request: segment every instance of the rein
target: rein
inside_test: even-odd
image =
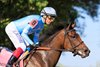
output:
[[[73,46],[70,39],[68,38],[71,44],[72,48],[70,49],[59,49],[48,47],[38,47],[33,50],[43,50],[48,51],[52,50],[57,51],[70,51],[74,50],[75,52],[76,49],[74,49],[83,43],[83,41],[78,44],[79,45]],[[67,31],[64,29],[65,34],[64,35],[64,40],[63,45],[65,42],[67,33],[68,33],[74,30],[74,29]],[[26,60],[26,64],[25,67],[26,67],[28,63],[32,56],[32,54],[35,52],[31,52],[31,53],[27,61]],[[74,55],[74,56],[78,53],[74,52],[73,51]],[[79,49],[77,49],[77,50],[78,50]]]
[[[72,48],[68,50],[72,50],[71,49],[75,51],[76,50],[80,50],[75,48],[77,47],[83,43],[85,42],[81,41],[79,44],[75,45],[72,45],[75,43],[72,43],[70,38],[68,37],[69,42],[70,41]],[[67,33],[65,29],[64,28],[65,32],[65,38],[63,39],[65,39],[67,34],[75,29],[68,30]],[[68,36],[69,36],[69,35],[68,34]]]
[[[35,49],[38,50],[48,50],[46,51],[50,50],[61,51],[72,51],[72,49],[76,50],[74,49],[83,43],[85,42],[82,41],[78,44],[75,46],[73,46],[70,39],[68,38],[71,44],[72,48],[70,49],[59,49],[48,47],[39,47]],[[73,29],[66,31],[65,27],[64,30],[64,40],[63,45],[65,42],[65,40],[68,33],[74,30],[75,29]]]
[[[70,51],[67,49],[59,49],[48,47],[39,47],[35,49],[38,50],[44,50],[49,51],[50,50],[61,51]]]
[[[72,45],[75,43],[71,43],[71,40],[68,36],[68,39],[71,44],[72,48],[68,49],[62,49],[64,48],[60,49],[49,47],[42,47],[40,46],[35,48],[34,51],[39,50],[43,50],[48,51],[52,50],[57,51],[70,51],[74,50],[73,52],[75,57],[76,54],[75,51],[76,50],[80,50],[75,48],[77,47],[83,43],[83,42],[82,40],[79,44],[75,45]],[[63,45],[66,41],[65,42],[66,38],[66,37],[68,33],[74,30],[75,29],[73,29],[66,31],[66,29],[64,29],[64,40]],[[34,52],[31,52],[29,59],[27,61],[25,66],[27,66],[29,60],[31,59],[32,55]],[[32,49],[32,51],[33,51],[33,50]]]

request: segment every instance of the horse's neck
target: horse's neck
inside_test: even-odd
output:
[[[60,51],[50,50],[52,51],[48,51],[48,53],[46,57],[49,61],[47,62],[50,63],[50,67],[55,67],[55,66],[57,63],[60,57],[61,53]]]
[[[51,50],[47,51],[37,51],[37,53],[35,57],[37,57],[37,55],[39,55],[41,56],[36,59],[38,61],[39,58],[42,59],[42,62],[45,63],[39,66],[48,67],[55,67],[60,57],[61,53],[61,51]],[[57,47],[57,49],[58,49],[58,48]],[[36,61],[35,60],[35,62],[36,62]],[[39,60],[39,62],[40,62],[40,61]]]
[[[51,51],[47,51],[46,54],[46,59],[48,59],[48,63],[50,64],[50,67],[55,67],[55,66],[57,63],[60,57],[62,51],[50,50]],[[47,44],[47,46],[52,48],[53,49],[62,49],[62,45],[64,40],[63,41],[64,37],[63,39],[64,35],[61,35],[64,33],[60,33],[56,36],[55,36],[49,44]]]
[[[62,52],[54,51],[50,50],[52,51],[37,51],[37,54],[34,55],[36,60],[34,60],[34,62],[38,61],[39,63],[40,61],[43,63],[45,63],[41,65],[40,63],[40,66],[47,67],[55,67],[60,57],[61,53]],[[41,57],[38,57],[39,56]],[[37,57],[39,58],[36,58]],[[42,60],[43,61],[41,61],[41,60]]]

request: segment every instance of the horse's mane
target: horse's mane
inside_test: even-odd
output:
[[[58,31],[52,35],[43,42],[43,44],[49,44],[57,34],[59,34],[61,30]]]

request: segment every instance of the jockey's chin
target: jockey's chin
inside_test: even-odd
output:
[[[53,22],[45,22],[45,24],[49,25]]]

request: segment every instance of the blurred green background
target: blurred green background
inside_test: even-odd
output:
[[[96,15],[96,7],[98,3],[99,5],[100,1],[98,0],[0,0],[0,46],[7,47],[11,49],[11,50],[15,49],[12,44],[12,43],[8,37],[5,32],[5,28],[7,24],[14,20],[16,20],[22,17],[32,14],[40,14],[40,12],[44,7],[49,6],[54,7],[57,12],[57,16],[58,16],[54,22],[54,23],[49,26],[44,25],[46,26],[45,27],[41,34],[40,38],[41,40],[41,42],[45,40],[45,39],[53,34],[57,31],[67,26],[70,22],[74,22],[76,20],[74,19],[78,17],[77,13],[73,8],[73,6],[78,6],[84,8],[88,13],[91,17],[97,16]],[[42,37],[43,36],[45,37]]]

